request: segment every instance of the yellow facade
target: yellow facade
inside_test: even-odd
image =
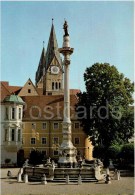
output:
[[[28,158],[31,150],[33,149],[31,148],[36,148],[37,150],[45,152],[47,157],[56,158],[58,158],[57,150],[58,146],[62,143],[62,120],[58,121],[58,120],[52,120],[48,121],[33,121],[27,122],[29,121],[23,122],[23,147],[25,155],[25,158]],[[76,121],[72,121],[72,141],[74,145],[81,154],[81,155],[87,159],[91,160],[92,158],[92,148],[91,144],[88,140],[86,134],[85,134],[79,124],[79,128],[76,128],[75,124],[80,122]],[[35,144],[32,144],[31,142],[31,138],[35,138]],[[43,144],[41,140],[45,138],[46,139],[46,143]],[[88,152],[88,146],[89,148],[89,155]],[[44,123],[45,125],[42,124]],[[78,141],[79,139],[79,143]]]

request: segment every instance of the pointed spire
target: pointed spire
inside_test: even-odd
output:
[[[37,84],[39,80],[40,80],[43,75],[43,69],[45,66],[45,54],[44,41],[43,42],[43,47],[40,59],[37,71],[36,72],[35,78],[36,82],[36,84]]]
[[[56,36],[53,22],[53,18],[52,21],[52,25],[50,35],[47,49],[46,56],[46,63],[45,65],[46,69],[48,68],[51,62],[54,57],[55,55],[57,59],[60,64],[61,64],[61,60],[59,51],[58,50],[58,45]]]

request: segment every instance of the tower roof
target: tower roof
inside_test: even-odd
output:
[[[54,57],[54,55],[57,59],[60,65],[61,63],[61,59],[60,54],[58,50],[58,45],[55,32],[54,25],[52,24],[50,35],[47,49],[46,56],[45,68],[48,69],[49,66],[51,62]]]
[[[3,101],[4,102],[14,103],[21,104],[25,104],[25,103],[22,99],[22,98],[16,95],[9,95],[11,96],[7,96]]]
[[[43,69],[45,66],[45,50],[44,45],[43,47],[40,59],[37,71],[36,72],[36,77],[35,75],[36,79],[35,78],[36,82],[36,83],[40,80],[43,75]]]

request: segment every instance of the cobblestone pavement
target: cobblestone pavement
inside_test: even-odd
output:
[[[84,183],[81,185],[76,184],[78,183],[71,183],[67,185],[68,184],[62,183],[54,183],[50,182],[45,185],[44,185],[39,182],[30,182],[26,184],[24,183],[17,183],[16,179],[8,179],[7,176],[7,171],[10,170],[13,175],[13,176],[17,176],[18,170],[20,169],[14,169],[11,168],[7,169],[1,169],[1,195],[98,195],[96,194],[103,195],[133,195],[134,193],[134,178],[132,177],[122,177],[121,180],[117,181],[118,180],[112,180],[111,184],[106,184],[102,181],[103,182],[98,182]]]

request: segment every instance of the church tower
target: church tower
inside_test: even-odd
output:
[[[36,72],[35,79],[35,83],[36,87],[41,88],[43,88],[43,69],[45,66],[45,49],[43,44],[43,47],[40,59],[37,71]],[[44,42],[43,43],[44,45]]]
[[[43,73],[43,94],[46,95],[57,95],[63,93],[63,73],[62,62],[59,51],[58,50],[58,46],[55,31],[53,23],[52,24],[49,40],[46,54],[45,65]]]
[[[43,95],[58,95],[63,94],[63,71],[62,62],[59,51],[58,50],[58,45],[57,41],[54,26],[52,22],[52,24],[48,45],[46,53],[45,50],[44,45],[42,51],[41,56],[35,78],[37,88],[43,88]]]

